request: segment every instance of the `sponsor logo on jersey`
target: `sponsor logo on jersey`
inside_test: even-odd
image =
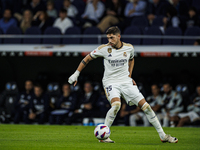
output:
[[[127,64],[127,60],[125,59],[116,60],[118,59],[114,60],[108,60],[108,63],[111,64],[112,67],[124,66],[125,64],[126,62]]]
[[[96,53],[96,50],[94,50],[93,53]]]
[[[107,49],[108,53],[112,53],[112,48],[109,48]]]
[[[127,57],[127,53],[125,51],[123,54],[124,57]]]
[[[109,53],[108,57],[112,57],[111,53],[110,55]]]

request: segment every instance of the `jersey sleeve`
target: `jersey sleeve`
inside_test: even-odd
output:
[[[98,57],[103,57],[103,51],[100,45],[99,47],[94,50],[90,53],[90,56],[94,59],[96,59]]]
[[[134,47],[132,45],[131,50],[130,59],[133,59],[134,57]]]

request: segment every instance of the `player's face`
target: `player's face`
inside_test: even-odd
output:
[[[68,85],[63,85],[62,89],[63,93],[70,93],[70,86]]]
[[[39,87],[34,87],[34,95],[35,93],[36,97],[40,97],[42,94],[43,90]]]
[[[153,96],[154,94],[156,97],[159,93],[159,89],[156,85],[152,85],[151,88]]]
[[[26,81],[25,84],[25,89],[28,91],[32,90],[33,86],[32,82],[30,81]]]
[[[90,83],[85,83],[84,88],[85,93],[88,93],[92,91],[92,87]]]
[[[118,46],[120,42],[120,38],[121,36],[119,34],[115,35],[111,34],[107,34],[107,38],[109,43],[112,47],[118,47]]]
[[[172,89],[170,85],[168,84],[164,84],[163,87],[163,91],[168,94]]]

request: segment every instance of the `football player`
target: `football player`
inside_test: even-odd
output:
[[[79,74],[83,69],[90,61],[99,57],[104,57],[104,68],[105,68],[103,80],[103,84],[108,101],[111,103],[111,107],[107,113],[105,120],[105,124],[110,128],[121,106],[121,102],[120,98],[123,97],[128,105],[134,105],[138,106],[143,110],[149,121],[153,125],[157,131],[159,135],[162,142],[177,143],[178,139],[169,135],[165,134],[154,112],[144,98],[144,97],[139,91],[135,81],[131,78],[134,65],[134,47],[130,44],[125,43],[120,40],[121,36],[120,31],[118,27],[114,26],[109,28],[106,32],[107,37],[108,41],[108,44],[102,45],[95,49],[82,60],[74,74],[69,77],[68,81],[70,84],[74,83],[74,87],[77,83]],[[100,142],[113,143],[115,142],[108,138],[105,140],[100,140]]]

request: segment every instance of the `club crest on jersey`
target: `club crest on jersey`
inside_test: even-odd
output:
[[[123,54],[124,57],[127,57],[127,53],[125,51]]]
[[[112,53],[112,48],[109,48],[107,49],[108,53]]]

